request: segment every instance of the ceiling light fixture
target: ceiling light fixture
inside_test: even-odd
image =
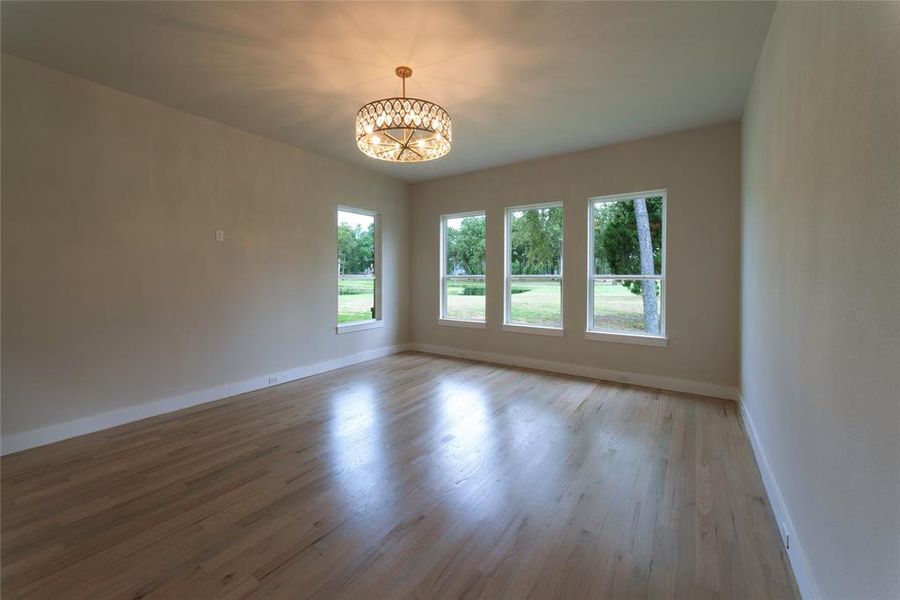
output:
[[[406,79],[412,76],[412,70],[405,66],[396,67],[395,74],[403,80],[403,96],[378,100],[366,104],[358,111],[356,119],[356,138],[359,149],[368,156],[378,159],[395,162],[422,162],[439,158],[450,152],[452,140],[451,117],[441,106],[429,101],[406,97],[405,85]]]

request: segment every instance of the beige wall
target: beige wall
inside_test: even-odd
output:
[[[408,185],[11,57],[2,57],[2,370],[3,434],[18,432],[407,341]],[[336,336],[335,209],[340,202],[382,212],[385,328]],[[225,230],[225,243],[215,243],[214,230]]]
[[[727,386],[737,386],[738,344],[740,125],[732,123],[652,138],[421,183],[412,187],[411,215],[413,248],[411,280],[412,333],[416,342],[623,371],[657,375]],[[669,347],[661,348],[586,340],[587,199],[596,196],[649,190],[667,188],[667,291],[666,324]],[[503,304],[503,207],[551,201],[564,201],[564,301],[565,337],[559,338],[501,331]],[[487,210],[487,330],[474,330],[438,325],[439,217],[444,214],[476,210]]]
[[[898,598],[900,590],[900,244],[900,4],[780,3],[776,10],[745,113],[743,133],[742,376],[744,401],[793,525],[794,546],[802,546],[811,577],[822,598]]]

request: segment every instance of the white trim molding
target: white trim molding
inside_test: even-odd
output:
[[[481,321],[457,319],[441,318],[438,320],[439,325],[467,328],[480,329],[486,329],[486,321]]]
[[[718,384],[662,376],[631,372],[531,358],[417,343],[410,343],[408,349],[425,353],[466,359],[577,376],[593,379],[631,384],[646,387],[733,400],[738,400],[738,390],[734,387]]]
[[[561,328],[532,325],[525,325],[504,323],[500,326],[502,331],[517,333],[521,333],[542,335],[558,337],[562,337],[565,331]]]
[[[93,415],[28,431],[4,435],[0,444],[0,454],[5,455],[52,443],[183,409],[310,376],[372,360],[408,350],[410,344],[401,344],[362,352],[274,373],[267,374],[238,382],[234,382]]]
[[[753,421],[743,397],[739,395],[739,401],[744,424],[765,490],[777,524],[781,534],[782,541],[791,565],[800,594],[804,600],[818,600],[822,597],[815,582],[806,553],[798,536],[796,535],[790,513],[781,493]]]
[[[585,332],[585,339],[595,341],[641,345],[659,347],[666,347],[668,339],[666,337],[635,334],[618,333],[594,331],[589,330]]]
[[[384,321],[379,319],[380,320],[375,320],[361,321],[342,324],[336,326],[336,334],[344,334],[353,332],[379,328],[384,327]]]

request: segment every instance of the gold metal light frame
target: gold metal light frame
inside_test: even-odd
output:
[[[403,96],[378,100],[366,104],[358,111],[356,119],[356,138],[359,149],[370,157],[393,162],[422,162],[440,158],[450,151],[452,143],[452,129],[450,116],[441,106],[425,100],[406,97],[405,80],[412,76],[412,70],[405,66],[396,67],[395,74],[403,80]]]

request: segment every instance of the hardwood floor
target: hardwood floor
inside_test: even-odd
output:
[[[735,403],[725,401],[412,353],[405,353],[14,455],[2,460],[2,598],[351,598],[799,598]]]

